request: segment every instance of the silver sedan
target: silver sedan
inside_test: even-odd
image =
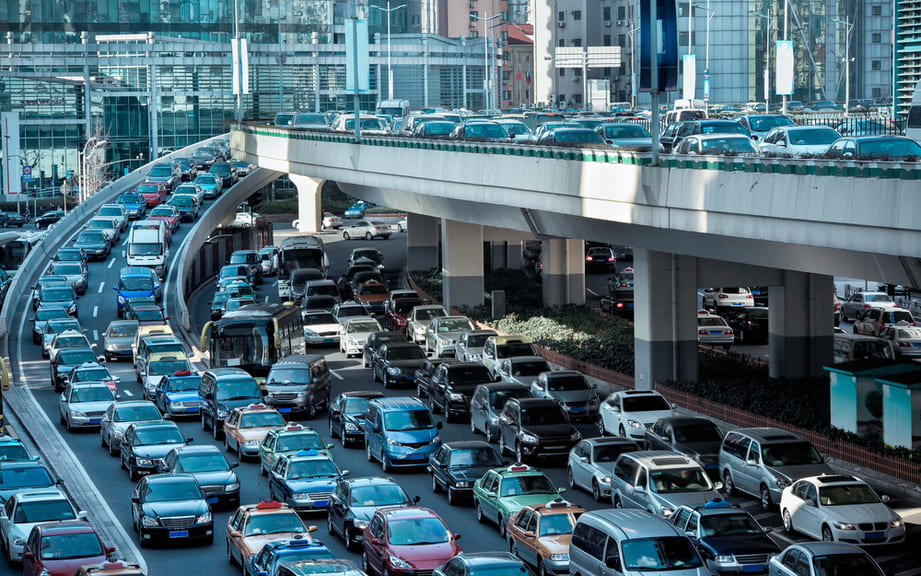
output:
[[[376,238],[389,239],[392,234],[392,230],[388,224],[379,221],[359,220],[342,231],[342,236],[344,240],[357,239],[363,238],[369,240]]]
[[[68,385],[60,396],[59,403],[60,422],[69,432],[75,428],[100,426],[104,415],[109,406],[118,398],[105,383],[97,382]]]

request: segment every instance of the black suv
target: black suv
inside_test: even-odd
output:
[[[362,360],[362,367],[366,368],[373,365],[374,359],[380,346],[386,343],[395,342],[407,342],[406,337],[404,333],[396,331],[383,331],[372,333],[369,335],[363,347]]]
[[[653,426],[645,431],[645,444],[647,450],[670,450],[684,455],[696,461],[714,482],[720,481],[719,456],[723,435],[720,429],[712,420],[702,417],[680,416],[659,418]]]
[[[730,308],[721,312],[727,323],[731,327],[736,338],[740,343],[745,344],[760,342],[767,342],[769,337],[768,322],[768,307],[746,307],[744,308]]]
[[[376,477],[363,477],[340,481],[330,496],[328,512],[328,522],[330,533],[342,536],[347,549],[352,549],[361,544],[363,531],[378,508],[385,506],[409,506],[419,502],[420,498],[417,496],[410,498],[399,484],[390,478]]]
[[[440,365],[444,363],[458,362],[456,359],[448,358],[430,358],[425,361],[421,367],[416,370],[415,377],[417,396],[421,401],[430,397],[434,378]]]
[[[460,362],[454,363],[441,364],[435,374],[430,391],[430,401],[432,413],[444,412],[449,423],[454,417],[470,416],[469,405],[474,391],[478,385],[496,381],[485,366],[478,362]]]
[[[340,393],[330,405],[328,414],[330,437],[340,436],[343,448],[355,444],[364,445],[364,424],[368,409],[368,404],[372,399],[383,397],[381,391],[351,391]]]
[[[429,469],[432,475],[432,492],[446,491],[449,505],[456,504],[460,496],[471,498],[475,481],[483,476],[489,470],[506,464],[491,445],[483,441],[458,441],[443,444],[429,456]]]
[[[416,370],[425,363],[427,356],[423,348],[417,344],[408,342],[391,342],[381,346],[372,366],[372,376],[375,381],[382,381],[385,388],[389,388],[395,384],[414,384]]]
[[[570,450],[581,439],[581,435],[571,423],[564,409],[555,400],[530,398],[510,398],[506,403],[500,416],[498,425],[499,445],[500,451],[504,453],[509,452],[515,454],[517,462],[523,462],[527,458],[534,458],[538,456],[568,456]]]

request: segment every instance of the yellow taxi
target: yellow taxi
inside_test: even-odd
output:
[[[146,576],[137,564],[130,563],[123,561],[109,561],[104,563],[81,566],[74,576]]]
[[[267,543],[291,540],[296,536],[313,541],[308,533],[316,531],[316,526],[307,527],[293,508],[276,501],[264,501],[257,504],[240,506],[231,517],[226,527],[227,552],[229,561],[244,566],[250,557],[259,553]]]
[[[584,509],[560,498],[543,505],[526,506],[508,520],[506,531],[509,538],[510,550],[524,562],[532,567],[536,574],[568,574],[570,541],[574,525]]]
[[[227,451],[235,451],[241,461],[246,457],[259,457],[259,446],[270,431],[279,428],[283,428],[287,425],[282,415],[275,409],[260,403],[255,403],[247,406],[234,408],[226,417],[224,423],[224,445]]]

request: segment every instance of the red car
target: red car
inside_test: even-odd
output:
[[[171,232],[176,230],[180,223],[180,213],[175,207],[168,204],[161,204],[150,211],[145,219],[152,220],[157,220],[164,221]]]
[[[166,201],[167,190],[167,186],[165,182],[156,182],[146,181],[137,185],[133,192],[140,195],[145,201],[148,208],[154,207]]]
[[[404,298],[406,299],[391,300],[390,305],[385,307],[386,309],[383,325],[386,330],[405,332],[407,317],[415,306],[425,304],[421,298]]]
[[[23,576],[73,576],[82,566],[102,563],[106,561],[108,555],[115,551],[115,547],[105,547],[94,529],[89,523],[82,521],[63,521],[35,525],[24,545],[22,571]]]
[[[429,573],[462,551],[456,542],[460,538],[460,534],[452,533],[439,515],[428,508],[414,506],[404,507],[391,506],[378,509],[363,531],[363,549],[362,562],[364,571],[370,576],[399,576],[407,574]]]

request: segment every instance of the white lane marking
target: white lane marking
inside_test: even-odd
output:
[[[98,306],[94,306],[92,315],[95,319],[98,315]]]
[[[107,267],[109,269],[111,269],[115,262],[115,259],[111,259]]]
[[[93,330],[93,340],[98,342],[99,339],[98,334],[98,330]]]
[[[64,440],[34,396],[28,382],[22,361],[23,356],[22,348],[24,328],[27,314],[22,314],[19,329],[20,336],[17,340],[17,361],[19,365],[20,379],[25,396],[34,404],[37,411],[41,416],[45,426],[53,432],[59,438],[58,449],[67,452],[70,460],[79,464],[75,470],[82,478],[81,484],[96,494],[98,501],[102,503],[101,513],[107,515],[111,523],[121,535],[122,541],[129,549],[130,553],[140,565],[143,572],[147,573],[147,565],[143,555],[134,543],[134,539],[128,534],[105,500],[86,470],[70,447]]]
[[[130,239],[130,234],[129,236],[126,240],[121,243],[122,246],[126,246],[128,243]]]
[[[98,293],[100,294],[103,292],[105,284],[104,280],[103,282],[101,282],[98,289]]]
[[[121,391],[123,392],[122,393],[129,397],[133,396],[133,393],[129,390],[125,389]]]
[[[269,303],[269,295],[266,295],[264,298],[264,303]]]
[[[330,370],[330,373],[335,377],[340,380],[344,380],[344,378],[335,371],[334,370]]]

